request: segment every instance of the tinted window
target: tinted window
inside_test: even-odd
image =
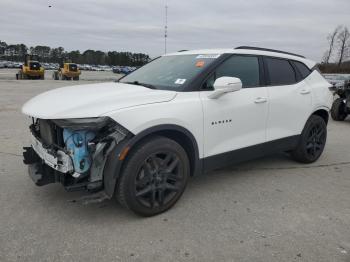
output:
[[[223,62],[216,70],[216,78],[225,76],[234,77],[240,78],[244,87],[250,87],[259,86],[259,65],[257,57],[249,56],[232,56],[232,57]]]
[[[77,71],[77,69],[78,69],[76,64],[69,64],[69,71]]]
[[[31,62],[30,65],[30,69],[33,70],[40,70],[40,66],[41,68],[40,63],[36,62]]]
[[[301,62],[293,61],[295,66],[297,67],[297,69],[300,73],[302,77],[302,79],[305,79],[311,72],[311,70],[306,66],[302,63]]]
[[[291,84],[296,83],[296,78],[294,70],[292,66],[289,62],[288,60],[279,59],[275,58],[265,58],[265,61],[268,68],[268,73],[271,85],[287,85]]]

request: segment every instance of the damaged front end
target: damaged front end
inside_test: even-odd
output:
[[[30,127],[31,133],[31,147],[24,147],[24,163],[28,165],[29,174],[36,185],[41,186],[51,183],[62,183],[67,191],[86,190],[95,192],[104,189],[104,171],[107,160],[111,152],[115,150],[132,135],[129,131],[108,117],[101,117],[97,118],[67,119],[54,120],[34,119]]]

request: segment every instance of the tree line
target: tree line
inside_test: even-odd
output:
[[[143,53],[121,52],[113,51],[105,52],[97,50],[87,50],[81,53],[79,50],[73,51],[65,51],[63,47],[52,48],[48,46],[43,46],[39,45],[34,47],[28,47],[23,44],[8,44],[4,41],[0,41],[0,59],[12,61],[24,61],[25,55],[27,54],[34,55],[40,62],[55,63],[60,63],[63,61],[70,61],[75,63],[84,64],[106,65],[133,66],[142,66],[150,61],[149,55]]]
[[[350,73],[350,61],[346,61],[350,58],[350,33],[347,27],[342,25],[335,27],[334,31],[327,36],[328,44],[328,48],[324,54],[322,62],[319,66],[322,72],[327,73]]]

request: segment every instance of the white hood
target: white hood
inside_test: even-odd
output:
[[[172,91],[155,90],[140,86],[113,82],[111,83],[104,83],[84,85],[72,86],[55,89],[41,94],[28,101],[22,108],[22,112],[27,115],[37,118],[46,119],[59,119],[76,118],[97,117],[106,114],[106,113],[124,108],[147,104],[165,102],[172,100],[176,96],[176,92]]]

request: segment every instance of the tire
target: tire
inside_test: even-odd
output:
[[[181,196],[185,189],[190,173],[190,167],[188,157],[184,149],[176,142],[167,138],[159,136],[152,136],[135,147],[130,154],[127,159],[117,185],[116,192],[117,199],[120,204],[137,214],[143,216],[153,216],[164,212],[173,206]]]
[[[79,76],[75,77],[73,77],[74,82],[75,81],[78,81],[79,80]]]
[[[43,75],[39,77],[40,80],[44,80],[45,78],[45,76]]]
[[[341,98],[337,98],[333,103],[331,110],[331,116],[333,120],[338,121],[344,121],[348,114],[346,112],[346,107],[344,102],[342,101],[345,100]]]
[[[299,139],[298,145],[291,153],[292,158],[297,161],[303,163],[312,163],[316,161],[321,155],[324,149],[326,143],[327,135],[327,126],[325,120],[321,117],[317,115],[312,115],[308,120],[305,126]]]

